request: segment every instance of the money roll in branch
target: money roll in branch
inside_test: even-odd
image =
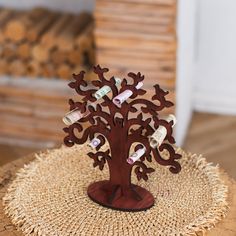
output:
[[[92,139],[92,141],[87,145],[93,149],[95,149],[101,142],[102,141],[98,138],[96,138]]]
[[[134,162],[138,161],[145,153],[146,152],[146,148],[144,147],[139,149],[135,152],[133,152],[127,160],[127,163],[131,165],[135,163]]]
[[[86,117],[89,113],[88,109],[86,109],[86,111],[82,113],[79,109],[75,109],[67,113],[66,114],[63,118],[63,122],[67,125],[71,125],[76,122],[83,118],[84,117]],[[105,96],[106,95],[110,92],[111,92],[111,88],[108,86],[106,85],[104,86],[95,92],[93,96],[98,100]],[[117,78],[114,78],[116,82],[116,86],[119,86],[121,82],[121,79]],[[97,103],[96,102],[90,103],[92,102],[88,102],[87,107],[90,105],[96,108]]]
[[[110,92],[111,92],[111,88],[109,86],[105,85],[103,87],[98,90],[97,91],[94,95],[94,96],[97,100],[100,99],[106,95]],[[117,86],[119,86],[121,82],[121,79],[115,77],[116,85]]]
[[[121,104],[127,100],[128,98],[132,96],[133,92],[132,91],[128,89],[129,90],[126,90],[121,93],[115,97],[114,96],[113,102],[117,107],[121,107]],[[136,85],[136,89],[140,89],[143,85],[143,84],[144,83],[140,82]]]
[[[165,126],[160,125],[156,131],[149,137],[150,146],[153,148],[156,148],[160,146],[163,142],[167,134],[167,130]],[[174,127],[177,121],[175,116],[172,114],[169,115],[165,118],[163,119],[166,120],[168,122],[174,121],[173,122],[172,128],[173,127]]]
[[[75,109],[67,113],[66,114],[63,118],[63,122],[67,125],[70,125],[76,122],[82,118],[88,115],[89,113],[90,112],[86,112],[82,113],[79,109]]]

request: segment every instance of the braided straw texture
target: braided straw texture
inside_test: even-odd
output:
[[[36,155],[36,159],[17,173],[17,177],[10,186],[3,200],[5,205],[5,211],[15,225],[27,235],[52,236],[82,235],[89,236],[108,236],[125,235],[146,236],[163,235],[167,236],[178,235],[197,235],[197,232],[204,232],[211,228],[225,216],[228,208],[227,203],[227,188],[220,178],[218,167],[215,167],[200,156],[186,153],[180,149],[176,150],[183,155],[181,161],[182,171],[176,175],[170,173],[167,167],[160,166],[154,162],[148,165],[156,169],[147,182],[140,181],[139,184],[152,192],[155,198],[155,205],[151,209],[141,212],[122,212],[105,208],[91,201],[87,196],[87,187],[91,182],[108,178],[108,171],[107,167],[103,172],[92,166],[92,160],[85,154],[90,151],[86,145],[78,145],[71,148],[62,147]],[[133,183],[137,183],[137,179],[133,177]]]

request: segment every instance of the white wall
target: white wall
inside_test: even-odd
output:
[[[195,35],[196,13],[196,0],[178,0],[178,13],[177,32],[178,40],[177,63],[177,103],[176,101],[177,109],[177,119],[178,121],[176,129],[176,136],[175,134],[177,144],[180,145],[182,144],[188,128],[191,119],[192,111],[192,94],[193,92],[192,87],[192,83],[194,76],[195,64],[194,60],[195,44]]]
[[[196,59],[197,66],[194,84],[194,107],[196,110],[210,112],[236,114],[236,0],[198,0],[199,4],[198,33],[199,31]]]
[[[83,10],[92,11],[94,7],[95,3],[95,0],[0,0],[0,6],[7,6],[16,8],[20,9],[24,9],[31,8],[37,6],[44,6],[51,9],[67,11],[76,13],[81,11]]]

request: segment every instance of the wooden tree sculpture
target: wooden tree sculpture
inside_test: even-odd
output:
[[[70,147],[76,144],[84,144],[88,139],[92,140],[95,136],[102,142],[96,147],[97,153],[90,152],[88,155],[94,162],[93,166],[103,170],[105,163],[107,163],[109,168],[110,179],[92,183],[88,188],[88,196],[94,201],[104,206],[125,211],[136,211],[145,210],[154,205],[154,199],[152,194],[145,189],[131,183],[131,174],[133,167],[138,180],[148,180],[148,174],[155,170],[147,167],[144,161],[151,162],[153,158],[159,165],[169,166],[169,170],[173,173],[177,173],[182,169],[177,160],[182,156],[177,154],[172,146],[175,141],[172,135],[172,128],[173,122],[168,122],[163,119],[158,119],[158,113],[165,108],[172,106],[173,102],[167,101],[165,97],[168,93],[162,90],[159,85],[155,85],[155,94],[152,98],[153,101],[157,101],[158,105],[151,101],[136,97],[144,95],[146,91],[142,89],[136,89],[136,85],[145,79],[139,71],[137,74],[131,72],[127,74],[131,79],[132,83],[130,85],[126,79],[122,80],[121,87],[119,91],[115,83],[115,78],[106,79],[104,74],[109,71],[107,68],[101,68],[99,65],[94,67],[94,72],[99,78],[91,83],[98,89],[90,89],[84,78],[85,72],[83,71],[76,75],[72,74],[75,81],[69,83],[69,87],[73,89],[82,97],[81,102],[75,102],[71,99],[69,100],[70,110],[78,108],[82,112],[88,112],[88,115],[68,127],[64,128],[64,132],[68,134],[64,139],[64,144]],[[166,142],[159,146],[159,149],[154,149],[150,147],[148,138],[160,125],[164,126],[167,130]],[[92,95],[105,84],[111,88],[111,98],[104,96],[101,103],[95,106],[90,105],[97,99]],[[133,144],[135,151],[144,146],[146,150],[145,154],[131,166],[127,162],[132,144]],[[115,105],[111,100],[120,93],[128,89],[134,92],[129,100],[124,102],[120,108]],[[110,145],[106,151],[99,151],[100,147],[106,142]],[[168,153],[168,159],[163,158],[160,153],[165,149]],[[86,128],[81,125],[87,121],[92,125]],[[144,113],[152,116],[146,119],[142,118]],[[131,113],[135,113],[135,118],[129,118]],[[76,134],[78,132],[82,134],[79,138]]]

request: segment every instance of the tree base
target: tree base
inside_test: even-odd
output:
[[[87,192],[90,199],[99,204],[105,207],[111,208],[116,210],[127,211],[142,211],[146,210],[150,208],[154,205],[154,197],[150,192],[143,188],[139,186],[131,184],[131,187],[128,189],[121,188],[121,185],[111,185],[110,181],[104,180],[106,181],[101,181],[93,183],[88,187]]]

